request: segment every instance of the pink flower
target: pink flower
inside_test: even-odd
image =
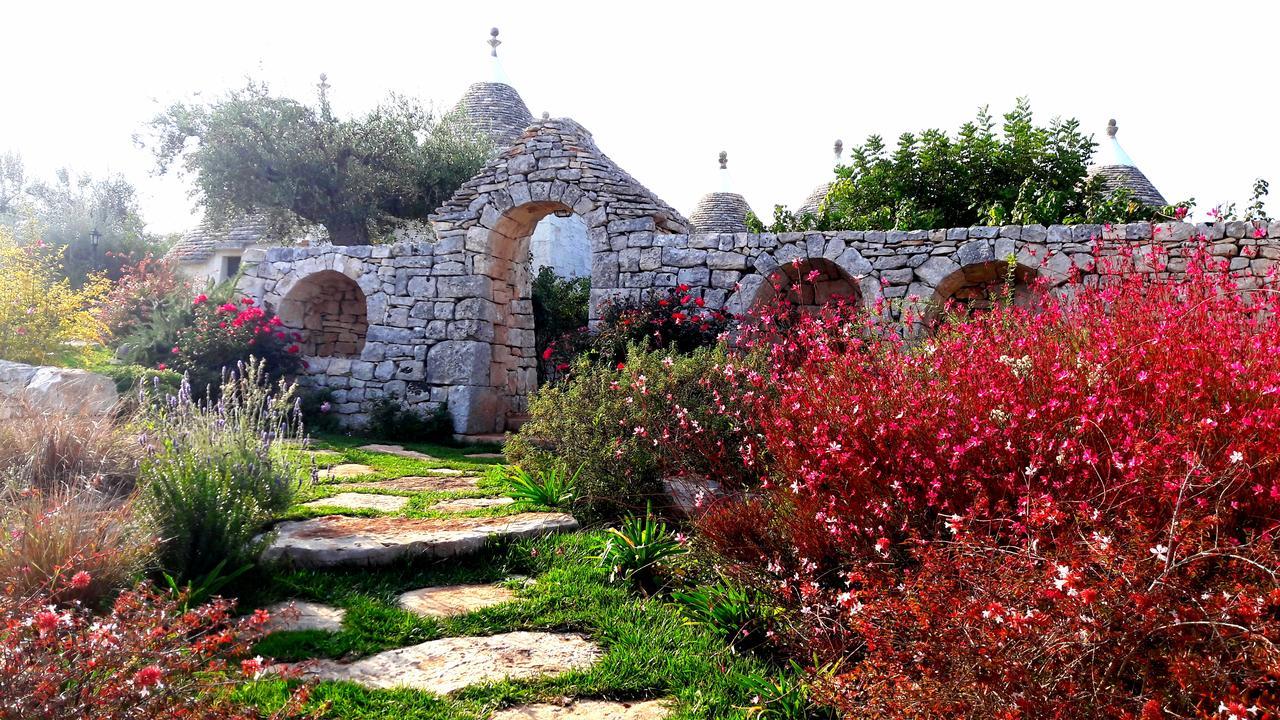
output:
[[[196,305],[200,305],[208,300],[207,294],[200,294],[195,297],[193,304]]]
[[[139,670],[133,677],[133,682],[140,687],[144,688],[148,688],[159,684],[163,677],[163,671],[158,667],[154,665],[150,665]]]
[[[86,588],[91,584],[92,580],[90,573],[83,571],[79,571],[73,575],[70,583],[73,588],[78,590],[82,590]]]

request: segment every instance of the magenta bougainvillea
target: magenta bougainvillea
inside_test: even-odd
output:
[[[219,386],[224,368],[233,369],[251,357],[263,360],[269,377],[276,378],[294,374],[306,368],[300,356],[301,334],[284,327],[279,317],[266,311],[251,298],[243,297],[237,302],[215,303],[202,293],[194,299],[195,318],[191,326],[180,331],[169,362],[163,364],[174,370],[188,374],[194,392],[203,393],[207,388]]]

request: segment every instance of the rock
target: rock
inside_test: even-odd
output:
[[[452,492],[476,490],[478,478],[471,476],[407,476],[399,478],[368,483],[346,484],[339,486],[342,491],[357,492],[378,489],[402,491],[407,492]]]
[[[673,509],[686,516],[691,517],[698,513],[700,507],[704,507],[707,501],[712,500],[720,494],[721,485],[717,482],[702,476],[676,476],[662,479],[665,491],[671,500]]]
[[[369,509],[384,512],[396,512],[402,509],[409,501],[409,497],[353,492],[343,492],[333,496],[304,503],[302,507],[316,508],[321,507],[331,507],[347,509]]]
[[[436,461],[440,459],[424,453],[407,449],[400,445],[384,444],[370,444],[358,447],[358,449],[363,451],[376,452],[396,455],[409,458],[432,461]]]
[[[83,370],[29,365],[0,360],[0,420],[25,417],[33,414],[50,413],[103,415],[112,411],[119,399],[115,384],[110,378]]]
[[[491,716],[490,720],[660,720],[668,716],[668,707],[664,701],[656,700],[629,703],[625,702],[590,700],[570,702],[568,705],[536,704],[517,706],[498,712]]]
[[[500,583],[486,584],[460,585],[424,588],[407,592],[399,596],[399,605],[410,612],[429,617],[444,617],[463,614],[514,600],[516,594]]]
[[[271,617],[263,628],[269,633],[287,631],[317,630],[333,632],[341,630],[346,610],[318,603],[303,601],[286,601],[265,608]]]
[[[354,565],[361,566],[382,565],[414,557],[443,558],[473,553],[484,547],[491,537],[502,539],[536,537],[544,534],[577,530],[579,524],[572,516],[562,513],[523,513],[505,517],[474,517],[415,519],[396,517],[363,518],[334,515],[300,521],[281,522],[275,529],[276,535],[262,555],[262,562],[314,568]]]
[[[320,471],[319,476],[320,480],[340,478],[348,478],[377,473],[375,469],[367,465],[352,463],[345,463],[330,467]]]
[[[408,647],[383,652],[355,662],[346,664],[328,660],[314,661],[297,665],[304,678],[353,682],[371,689],[409,688],[444,694],[475,684],[506,679],[525,679],[587,668],[601,656],[601,650],[580,633],[513,632],[486,637],[463,637],[439,639]]]
[[[493,497],[491,498],[463,498],[441,501],[430,506],[430,510],[446,512],[458,512],[499,507],[512,504],[516,501],[509,497]]]
[[[466,455],[467,458],[484,459],[494,459],[501,460],[505,459],[505,455],[503,453],[484,452],[480,453],[474,453]]]

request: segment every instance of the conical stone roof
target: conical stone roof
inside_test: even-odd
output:
[[[497,148],[507,147],[518,137],[523,130],[533,123],[533,116],[517,91],[508,84],[497,82],[479,82],[471,85],[455,107],[454,112],[461,113],[467,122],[490,138]]]
[[[1106,131],[1110,142],[1099,152],[1103,162],[1090,169],[1090,177],[1100,177],[1104,187],[1109,194],[1123,188],[1130,191],[1136,200],[1149,206],[1162,207],[1168,204],[1165,198],[1142,172],[1138,169],[1133,161],[1118,143],[1116,136],[1119,128],[1113,118],[1108,124]]]
[[[262,215],[247,215],[226,223],[217,223],[207,220],[203,221],[199,226],[185,233],[177,243],[165,254],[164,258],[182,264],[203,262],[211,257],[219,250],[238,250],[257,244],[271,241],[268,221]]]
[[[709,193],[702,197],[689,217],[692,232],[703,233],[730,233],[747,232],[746,217],[751,208],[742,195],[729,191],[730,183],[727,167],[727,152],[721,151],[718,157],[722,191]]]

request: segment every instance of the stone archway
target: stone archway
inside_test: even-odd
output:
[[[688,221],[600,152],[588,131],[569,119],[536,122],[465,185],[431,217],[438,240],[435,275],[456,271],[456,282],[441,282],[442,289],[460,299],[453,313],[454,341],[475,343],[473,357],[485,356],[478,344],[486,345],[489,372],[486,384],[454,387],[449,394],[450,409],[461,432],[486,433],[507,429],[507,417],[525,412],[527,395],[536,385],[536,349],[531,297],[530,238],[539,221],[550,214],[574,213],[585,222],[591,245],[591,317],[604,300],[627,295],[633,289],[620,287],[618,254],[631,243],[652,243],[655,235],[686,232]]]
[[[823,303],[809,302],[803,305],[823,304],[837,294],[849,297],[866,309],[874,307],[883,296],[882,288],[871,264],[855,248],[844,248],[838,253],[822,254],[823,248],[816,248],[811,255],[801,242],[780,247],[772,253],[762,253],[751,261],[756,272],[744,276],[738,281],[736,289],[724,303],[725,309],[735,315],[743,315],[775,295],[779,286],[786,287],[816,271],[822,286]],[[815,287],[813,301],[817,301],[819,293]]]
[[[279,302],[278,314],[285,330],[294,333],[302,356],[326,358],[359,358],[365,346],[368,327],[368,309],[365,294],[354,280],[334,270],[321,270],[298,281]]]
[[[755,310],[782,298],[791,307],[802,312],[814,312],[834,301],[842,300],[857,305],[861,305],[861,290],[856,280],[831,260],[824,258],[807,258],[793,261],[774,270],[760,286],[749,306],[749,310]]]
[[[949,313],[963,315],[986,312],[999,303],[1008,302],[1017,307],[1033,307],[1036,296],[1035,287],[1037,272],[1034,268],[1015,262],[996,260],[966,264],[948,275],[937,284],[922,316],[926,326],[933,326]]]

